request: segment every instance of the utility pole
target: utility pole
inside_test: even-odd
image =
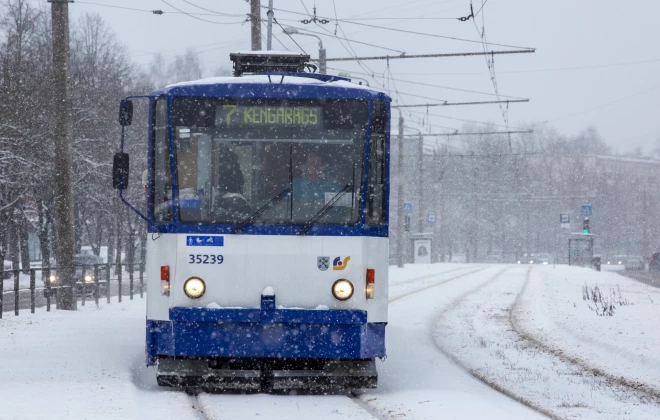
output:
[[[405,233],[403,207],[404,197],[403,198],[404,182],[403,164],[404,156],[404,134],[404,119],[400,112],[399,119],[398,154],[398,166],[397,173],[398,177],[397,190],[397,232],[398,245],[397,248],[397,267],[404,268],[404,255],[406,240]]]
[[[418,215],[418,233],[424,233],[425,215],[424,191],[423,187],[424,181],[424,139],[420,134],[419,140],[417,162],[417,190],[419,206]]]
[[[58,309],[71,310],[76,310],[77,302],[74,290],[75,285],[74,250],[75,245],[74,216],[72,149],[70,119],[71,102],[69,88],[69,68],[70,62],[69,39],[68,4],[71,0],[49,0],[51,4],[52,24],[55,130],[55,206],[56,218],[55,223],[56,243],[55,252],[57,263],[57,276],[61,279],[63,287],[58,291],[57,302]]]
[[[250,18],[251,24],[251,47],[253,51],[257,51],[261,50],[261,4],[260,0],[250,0],[251,8]]]
[[[327,60],[326,51],[323,47],[321,42],[320,44],[319,55],[319,67],[320,67],[319,71],[322,75],[327,73]]]
[[[273,0],[269,0],[269,6],[267,14],[268,15],[267,34],[267,49],[268,51],[272,50],[272,32],[273,10]]]

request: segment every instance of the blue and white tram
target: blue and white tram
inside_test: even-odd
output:
[[[170,386],[252,390],[371,388],[377,385],[376,358],[384,358],[388,303],[388,227],[390,98],[384,93],[335,76],[301,72],[308,56],[283,56],[284,65],[277,64],[278,56],[268,54],[262,66],[249,62],[250,54],[232,54],[236,76],[175,84],[147,95],[150,105],[148,190],[147,303],[146,340],[147,365],[156,365],[159,386]],[[128,156],[122,151],[115,156],[113,179],[120,192],[128,180]],[[120,119],[122,125],[130,124],[133,104],[127,99],[121,104]]]

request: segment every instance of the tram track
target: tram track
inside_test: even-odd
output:
[[[205,393],[188,396],[189,403],[194,416],[198,420],[219,420],[227,417],[212,408],[212,404],[205,404],[204,400],[209,399],[222,398],[222,395],[216,395]],[[356,390],[352,390],[347,393],[339,394],[344,396],[365,416],[379,420],[388,420],[390,417],[378,411],[379,409],[361,398],[362,393]],[[451,282],[483,271],[491,267],[482,267],[475,270],[471,270],[424,286],[389,299],[388,302],[392,303],[404,298],[444,285]],[[406,284],[425,280],[436,277],[441,277],[449,273],[466,270],[462,267],[443,272],[425,275],[413,278],[397,284],[399,285]],[[503,269],[494,276],[489,278],[485,283],[489,282],[495,277],[507,270]],[[222,405],[227,404],[227,401],[223,401]],[[282,396],[273,396],[279,398]],[[276,410],[273,414],[277,414]],[[230,408],[231,404],[227,406]]]
[[[419,276],[408,279],[394,283],[390,283],[389,286],[390,288],[423,280],[448,274],[469,269],[468,267],[460,267],[458,268],[454,268],[450,270]]]
[[[199,395],[188,395],[188,399],[190,403],[191,408],[196,419],[197,420],[215,420],[215,418],[208,416],[199,398]]]
[[[493,322],[501,321],[506,331],[515,336],[508,342],[515,342],[517,348],[528,349],[537,354],[544,354],[548,361],[556,360],[552,365],[566,374],[575,376],[578,372],[593,383],[590,390],[617,400],[621,398],[633,398],[638,401],[636,405],[660,406],[660,392],[656,389],[620,376],[610,374],[591,365],[583,359],[567,354],[560,348],[543,341],[522,328],[518,322],[518,312],[530,282],[533,267],[529,267],[519,290],[515,295],[514,302],[502,309],[505,313],[501,316],[494,315]],[[502,277],[504,271],[460,295],[448,306],[440,314],[433,324],[433,342],[437,350],[470,375],[492,389],[549,418],[554,419],[564,418],[564,411],[540,405],[533,393],[529,394],[522,388],[503,379],[506,375],[494,376],[488,369],[470,364],[468,359],[461,358],[455,348],[451,351],[451,345],[443,345],[436,335],[436,327],[447,313],[458,308],[472,295],[481,291]],[[489,312],[489,306],[478,306],[480,312]],[[470,315],[460,315],[467,319]],[[470,319],[474,322],[474,314]],[[498,308],[497,304],[491,308]]]
[[[448,279],[444,279],[440,281],[403,294],[392,298],[388,300],[388,303],[392,303],[399,300],[413,295],[448,283],[458,279],[472,275],[492,267],[483,267],[481,268],[457,275]],[[388,417],[378,412],[375,407],[360,398],[360,393],[356,391],[350,391],[347,396],[351,400],[365,410],[375,418],[381,420],[386,420]],[[423,280],[434,277],[438,277],[448,273],[466,269],[464,267],[444,272],[421,276],[397,284],[399,285],[412,283],[411,282]],[[507,270],[503,269],[496,276]],[[492,278],[485,282],[488,283]]]
[[[489,267],[479,268],[480,269],[470,271],[441,281],[403,294],[395,297],[388,300],[388,303],[392,303],[398,300],[415,294],[424,291],[447,283],[476,273],[487,269]],[[424,276],[414,279],[412,279],[405,283],[408,283],[425,279],[439,276],[446,273],[439,273],[435,275]]]
[[[660,390],[654,388],[646,384],[640,383],[618,375],[614,375],[594,366],[589,364],[584,360],[578,357],[569,355],[560,349],[552,346],[536,337],[519,326],[516,320],[516,316],[521,298],[526,292],[530,280],[531,268],[530,268],[523,286],[517,295],[512,306],[509,308],[508,321],[513,331],[520,337],[537,348],[560,359],[565,363],[573,365],[580,370],[588,373],[596,377],[603,377],[611,386],[620,386],[637,395],[640,401],[652,401],[655,405],[660,405]]]
[[[480,382],[499,393],[542,415],[552,419],[559,419],[554,414],[521,397],[490,379],[485,375],[472,368],[447,349],[440,345],[435,337],[435,328],[431,330],[432,340],[437,351],[446,357],[461,369]],[[498,280],[509,268],[505,268],[483,282],[479,283],[476,287],[472,288],[455,298],[437,317],[432,324],[433,326],[437,325],[442,317],[448,312],[456,308],[469,296],[480,291],[493,282]],[[532,268],[529,266],[527,274],[528,278]]]

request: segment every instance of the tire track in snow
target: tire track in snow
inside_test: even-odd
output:
[[[660,391],[649,386],[629,379],[622,376],[613,375],[601,369],[591,365],[581,358],[564,353],[561,349],[553,346],[540,339],[519,327],[516,321],[516,315],[521,298],[525,293],[531,278],[531,267],[530,267],[524,284],[509,311],[509,322],[512,328],[522,339],[526,340],[534,345],[538,348],[558,358],[564,362],[574,365],[579,369],[587,372],[597,377],[604,377],[611,386],[621,386],[636,394],[641,401],[650,400],[655,404],[660,405]]]
[[[475,287],[460,295],[450,303],[448,307],[444,309],[433,323],[434,327],[431,332],[432,336],[432,340],[437,350],[460,368],[485,385],[507,397],[539,413],[552,419],[559,419],[559,417],[537,405],[521,397],[496,383],[488,378],[483,374],[474,369],[469,366],[439,343],[435,336],[435,327],[440,321],[444,314],[457,307],[470,295],[476,293],[501,277],[509,268],[505,268],[489,278],[489,279],[479,284]],[[528,269],[528,277],[532,267]]]
[[[189,400],[191,405],[191,409],[192,409],[197,420],[219,420],[219,417],[214,417],[216,416],[208,417],[206,409],[200,400],[198,395],[188,395]]]

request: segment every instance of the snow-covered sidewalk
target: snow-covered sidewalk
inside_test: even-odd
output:
[[[77,312],[54,311],[50,313],[40,310],[35,314],[7,315],[0,323],[0,398],[3,402],[0,406],[0,419],[5,420],[49,419],[181,419],[194,418],[185,394],[168,390],[141,389],[134,384],[144,383],[138,378],[149,374],[144,367],[145,301],[140,299],[119,304],[80,307]]]

